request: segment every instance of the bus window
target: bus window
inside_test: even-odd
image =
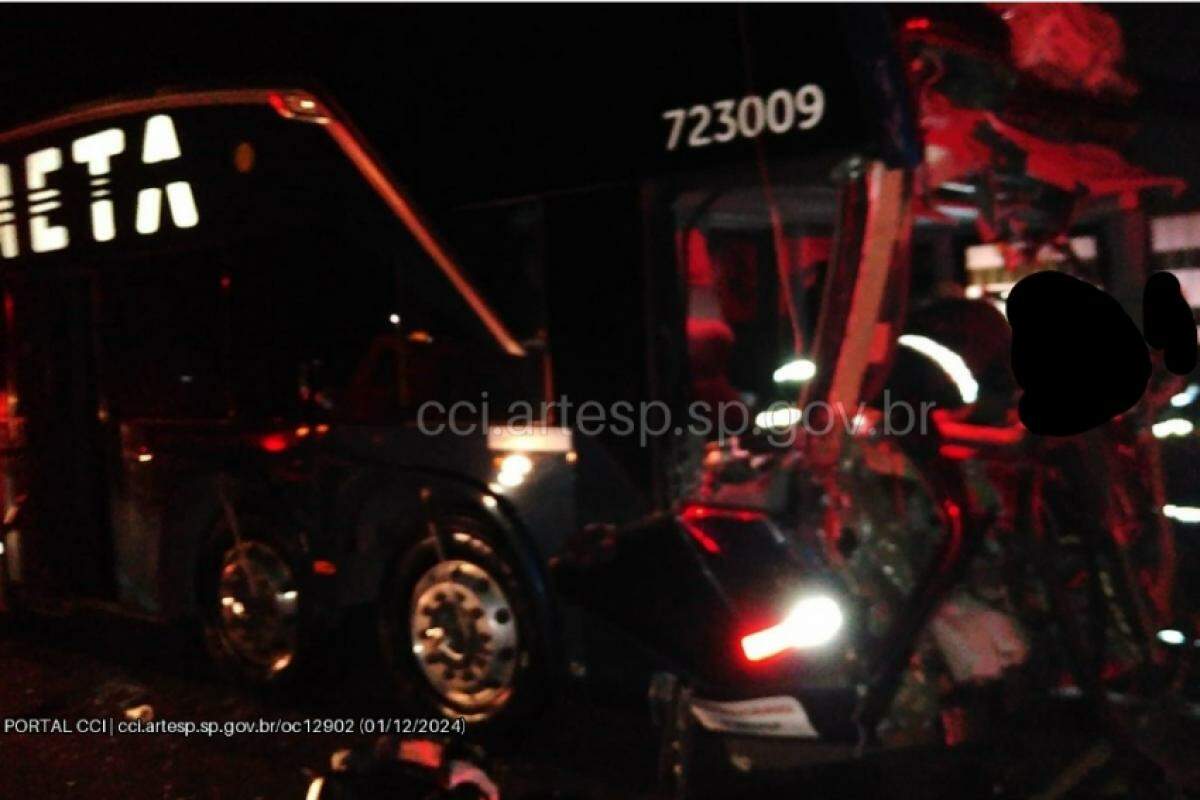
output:
[[[369,353],[378,351],[381,337],[440,348],[453,343],[471,352],[495,348],[475,315],[339,149],[320,128],[292,124],[278,137],[258,136],[254,144],[261,191],[272,212],[272,225],[254,235],[245,236],[230,271],[235,385],[240,409],[253,414],[283,414],[295,403],[301,382],[308,382],[335,411],[359,419],[387,413],[404,414],[413,394],[393,393],[394,402],[359,408],[337,408]],[[398,385],[404,376],[393,375]]]
[[[545,294],[546,226],[544,200],[533,198],[459,209],[448,220],[447,235],[456,254],[474,282],[493,305],[519,340],[535,339],[546,326]]]
[[[473,358],[493,358],[499,346],[475,313],[322,125],[285,118],[265,104],[188,107],[116,117],[13,140],[0,148],[0,194],[17,196],[16,211],[0,220],[0,256],[10,283],[34,280],[54,283],[83,272],[95,287],[99,394],[107,398],[115,418],[264,418],[295,413],[304,391],[316,387],[332,411],[379,336],[456,349]],[[434,368],[470,372],[463,363],[427,358]]]
[[[706,408],[714,424],[723,409],[726,423],[746,430],[772,404],[797,402],[800,385],[812,378],[817,368],[809,356],[831,242],[834,194],[831,187],[814,182],[778,183],[768,195],[753,177],[744,184],[733,182],[678,193],[673,203],[676,258],[686,297],[686,326],[692,397]]]
[[[122,270],[101,276],[102,314],[98,324],[103,368],[100,378],[106,387],[108,408],[119,418],[158,418],[171,417],[193,419],[223,418],[231,411],[226,361],[228,346],[228,312],[218,276],[208,267],[216,254],[202,251],[194,253],[179,253],[170,259],[168,269],[157,263],[135,263]]]

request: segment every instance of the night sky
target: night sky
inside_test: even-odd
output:
[[[620,177],[625,165],[643,160],[642,147],[657,146],[658,109],[707,99],[746,83],[735,7],[727,6],[159,6],[8,7],[0,56],[1,127],[110,95],[144,93],[165,87],[288,84],[322,91],[338,101],[403,182],[429,203],[436,188],[454,201],[478,199],[500,186],[504,194]],[[1125,25],[1130,70],[1144,83],[1141,111],[1148,122],[1132,149],[1135,159],[1156,170],[1200,176],[1193,143],[1200,126],[1200,11],[1192,6],[1141,5],[1109,8]],[[841,10],[828,5],[778,7],[753,32],[754,48],[794,54],[797,77],[827,71],[826,83],[843,78]],[[894,9],[980,20],[990,16],[981,6],[902,7]]]

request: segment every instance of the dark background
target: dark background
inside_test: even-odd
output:
[[[774,68],[821,82],[831,102],[830,118],[800,144],[806,148],[865,141],[873,135],[845,55],[848,28],[862,27],[862,11],[835,5],[785,6],[682,5],[346,6],[82,6],[6,8],[0,51],[0,129],[105,97],[143,94],[174,87],[270,85],[309,88],[335,99],[426,208],[627,179],[639,171],[663,169],[661,110],[746,92],[749,86],[771,86]],[[1200,175],[1193,137],[1200,119],[1200,12],[1193,5],[1105,5],[1124,27],[1128,70],[1144,87],[1134,112],[1147,123],[1131,147],[1134,159],[1156,171]],[[979,3],[932,6],[894,5],[883,11],[894,19],[918,14],[946,19],[1001,37],[1005,32],[995,15]],[[721,155],[744,158],[734,142]]]
[[[626,179],[662,153],[663,109],[744,93],[750,81],[772,86],[772,67],[821,83],[837,103],[818,130],[802,137],[805,147],[840,143],[862,126],[836,7],[741,10],[733,6],[464,6],[376,6],[243,6],[8,9],[0,60],[0,128],[112,95],[141,94],[172,87],[221,86],[297,86],[334,98],[424,206],[463,202]],[[734,158],[748,155],[733,142],[722,153]],[[744,36],[755,42],[750,59],[742,45]]]

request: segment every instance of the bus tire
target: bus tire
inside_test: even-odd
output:
[[[252,686],[279,686],[290,682],[302,670],[311,650],[308,633],[308,576],[296,536],[278,515],[258,512],[219,513],[201,546],[197,566],[197,601],[207,651],[222,673],[238,682]]]
[[[448,532],[446,552],[440,553],[434,536],[418,538],[399,551],[379,600],[381,649],[400,697],[412,701],[419,711],[462,720],[486,730],[508,728],[510,722],[529,718],[545,704],[546,648],[539,631],[532,595],[510,550],[485,522],[469,514],[448,514],[434,520],[439,530]]]

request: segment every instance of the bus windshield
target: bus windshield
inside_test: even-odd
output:
[[[0,138],[0,262],[9,294],[18,295],[16,333],[38,324],[21,311],[38,307],[37,297],[72,279],[89,283],[107,403],[125,416],[222,416],[237,412],[275,414],[293,402],[298,381],[313,373],[331,388],[347,385],[362,368],[362,356],[379,337],[396,337],[486,353],[520,348],[420,222],[402,198],[341,124],[331,123],[313,99],[289,96],[259,92],[232,94],[235,103],[162,103],[117,114],[79,115],[81,122],[35,127]]]

